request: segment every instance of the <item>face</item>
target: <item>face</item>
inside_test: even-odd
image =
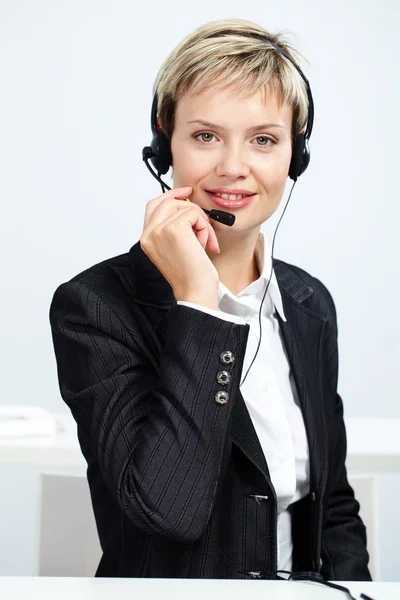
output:
[[[225,232],[229,230],[236,233],[258,229],[277,209],[283,194],[288,174],[292,150],[291,141],[292,107],[286,104],[280,105],[277,95],[271,90],[264,94],[260,91],[251,96],[239,99],[237,90],[230,88],[219,90],[210,87],[197,95],[186,94],[177,103],[175,115],[175,126],[171,140],[171,147],[173,159],[173,187],[193,186],[193,192],[189,199],[203,208],[222,210],[236,214],[235,224],[230,228],[213,220],[211,222],[216,231]],[[246,192],[253,195],[248,203],[242,202],[243,206],[222,206],[216,202],[215,195],[209,191],[222,188]]]

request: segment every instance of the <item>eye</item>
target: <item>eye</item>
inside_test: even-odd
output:
[[[209,132],[201,132],[194,135],[194,138],[197,139],[201,136],[208,136],[215,137],[214,135]],[[204,140],[197,140],[207,143],[211,140],[206,140],[202,139]]]
[[[262,136],[258,136],[254,139],[260,140],[264,140],[266,142],[270,142],[270,144],[266,143],[257,144],[257,145],[264,146],[276,144],[275,140],[264,135],[260,135]]]

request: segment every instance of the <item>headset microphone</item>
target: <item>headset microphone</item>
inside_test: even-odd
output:
[[[223,211],[215,210],[208,210],[201,207],[203,211],[209,215],[209,217],[216,221],[220,222],[231,227],[234,223],[236,218],[234,214]],[[146,165],[151,173],[161,184],[163,186],[169,190],[172,189],[164,182],[161,179],[153,170],[150,166],[148,160],[154,156],[152,148],[149,146],[145,146],[142,151],[142,157]]]

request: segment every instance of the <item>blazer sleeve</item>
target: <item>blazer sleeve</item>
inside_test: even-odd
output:
[[[359,580],[370,581],[371,577],[368,567],[369,557],[366,547],[366,529],[359,515],[360,506],[348,481],[345,463],[347,451],[347,443],[345,427],[343,416],[343,404],[341,396],[337,393],[338,373],[338,334],[336,310],[333,300],[327,289],[323,286],[330,308],[331,316],[328,320],[327,326],[326,347],[328,382],[330,397],[334,399],[333,412],[334,416],[332,425],[335,429],[331,438],[335,440],[335,445],[332,450],[326,491],[324,516],[322,529],[321,548],[321,574],[328,580]]]
[[[58,287],[51,302],[50,319],[61,396],[69,407],[78,425],[79,437],[99,465],[106,485],[122,509],[137,527],[150,534],[164,536],[182,543],[193,543],[203,535],[212,515],[225,454],[229,419],[239,384],[250,326],[233,323],[186,306],[174,305],[163,318],[167,320],[163,327],[165,340],[159,359],[151,356],[134,311],[131,307],[132,319],[127,323],[126,312],[108,296],[93,291],[84,283],[71,280]],[[231,381],[223,388],[230,395],[227,404],[216,403],[215,396],[222,387],[215,378],[220,370],[229,370]],[[228,365],[221,362],[221,352],[229,350],[236,360]]]

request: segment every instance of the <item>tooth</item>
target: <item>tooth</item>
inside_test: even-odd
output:
[[[223,199],[234,200],[241,199],[242,197],[242,195],[229,194],[223,193],[225,194],[220,194],[220,195]]]
[[[236,194],[218,193],[213,192],[215,193],[213,194],[224,199],[233,200],[239,200],[246,196],[243,194],[234,195]]]

